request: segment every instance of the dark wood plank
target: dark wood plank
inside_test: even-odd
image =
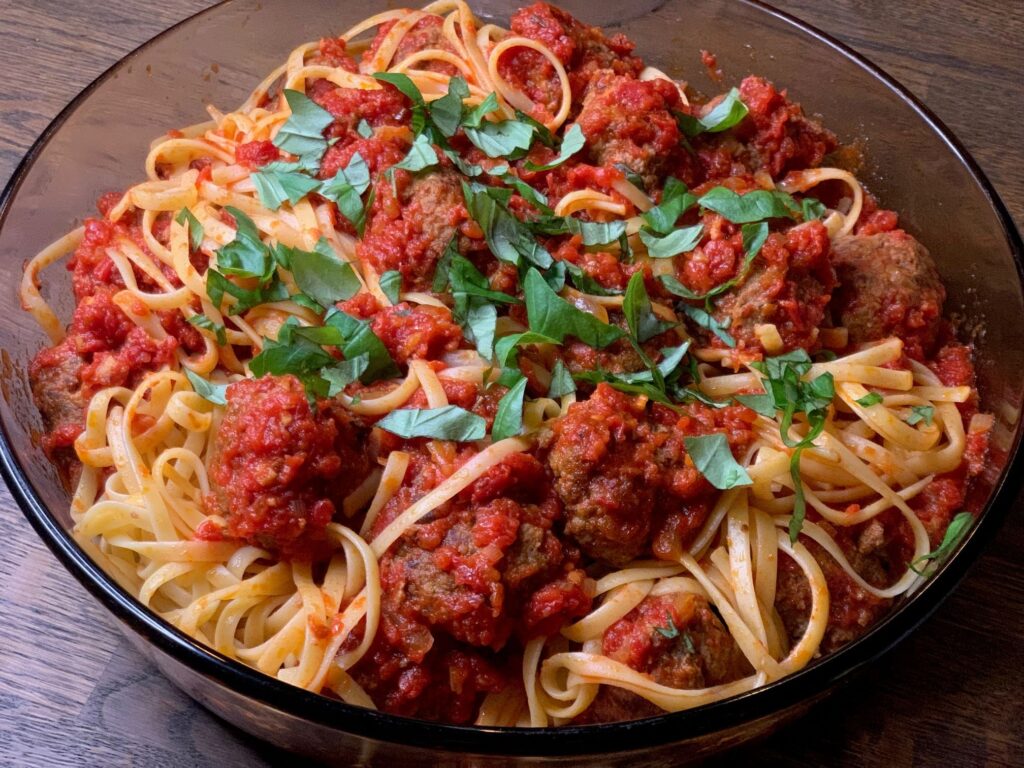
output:
[[[121,638],[112,621],[44,548],[17,510],[6,489],[0,486],[0,535],[7,550],[0,571],[0,762],[27,765],[261,765],[269,755],[265,749],[211,717],[172,687]],[[1018,566],[1024,546],[1024,508],[1019,502],[997,541],[957,591],[927,624],[875,667],[800,722],[729,758],[792,766],[1012,765],[1024,763],[1024,649],[1024,578]],[[1024,3],[943,2],[939,0],[903,0],[881,3],[858,0],[780,0],[775,5],[813,23],[870,57],[909,87],[959,135],[990,176],[1019,224],[1024,223],[1024,177],[1019,173],[1023,143]],[[134,0],[66,0],[62,3],[10,3],[0,19],[0,70],[5,74],[0,100],[0,183],[5,182],[26,149],[52,118],[81,88],[131,49],[168,26],[209,5],[206,0],[167,0],[160,5]]]

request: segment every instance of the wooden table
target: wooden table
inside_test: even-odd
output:
[[[283,762],[284,758],[219,722],[176,690],[124,642],[107,614],[47,552],[0,484],[0,536],[6,551],[0,566],[0,763],[32,765],[142,765],[247,766]],[[1024,575],[1019,567],[1024,549],[1024,505],[1018,504],[998,539],[961,586],[929,622],[864,677],[796,724],[733,757],[789,765],[907,766],[1024,765]],[[1024,225],[1024,122],[1020,116],[1024,103],[1024,2],[893,0],[889,2],[779,0],[776,5],[804,18],[866,54],[915,92],[958,134],[992,178],[1019,225]],[[209,4],[206,0],[109,0],[9,3],[0,18],[0,183],[5,183],[22,154],[64,104],[103,70],[141,42]]]

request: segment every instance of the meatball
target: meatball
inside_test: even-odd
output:
[[[585,135],[590,156],[596,164],[604,166],[624,165],[642,177],[648,188],[660,187],[663,174],[674,165],[675,158],[681,149],[681,134],[671,110],[679,107],[680,99],[675,85],[661,79],[642,81],[605,70],[596,74],[589,84],[577,122]]]
[[[719,298],[715,306],[714,318],[727,328],[739,348],[761,351],[762,347],[756,332],[758,325],[774,324],[782,340],[784,350],[813,348],[835,283],[835,277],[829,258],[830,243],[826,230],[820,222],[814,221],[792,228],[785,233],[769,235],[745,279],[736,287]],[[722,342],[705,331],[705,335],[711,343],[721,346]]]
[[[752,669],[728,631],[705,598],[691,593],[677,593],[647,598],[629,613],[606,630],[603,639],[603,654],[651,677],[655,683],[678,689],[697,689],[731,682],[751,673]],[[655,715],[662,712],[657,706],[628,691],[607,686],[602,688],[593,704],[577,722],[581,723],[610,722]]]
[[[834,243],[832,260],[840,283],[833,304],[834,318],[848,329],[851,343],[874,341],[895,335],[904,340],[906,353],[919,360],[928,355],[934,347],[940,326],[945,291],[932,258],[923,245],[902,230],[870,235],[857,235],[841,238]]]
[[[741,99],[748,109],[748,116],[737,128],[738,135],[747,141],[750,153],[749,165],[766,169],[774,178],[778,178],[790,170],[818,167],[826,155],[837,147],[838,143],[835,136],[818,122],[805,116],[800,105],[790,101],[785,91],[777,91],[772,84],[760,77],[750,76],[743,80],[739,89]]]
[[[555,631],[565,619],[585,614],[591,602],[583,590],[584,574],[575,567],[577,552],[561,543],[552,530],[562,511],[541,463],[530,455],[514,456],[486,474],[444,510],[438,510],[425,521],[413,526],[381,560],[381,581],[385,612],[402,616],[407,625],[402,636],[419,646],[438,633],[472,646],[501,649],[514,631],[522,640]],[[407,475],[411,480],[382,513],[383,520],[391,520],[436,477],[437,469],[424,454],[418,454]]]
[[[374,314],[371,324],[372,330],[382,341],[395,361],[401,364],[411,359],[437,360],[444,354],[458,348],[462,340],[462,329],[453,322],[451,312],[445,308],[422,305],[413,305],[403,302]]]
[[[345,414],[324,404],[312,411],[302,384],[292,375],[241,380],[228,386],[226,411],[215,438],[209,470],[212,491],[204,500],[208,511],[226,518],[226,534],[288,557],[304,559],[320,554],[325,544],[325,528],[335,514],[336,505],[364,479],[369,470],[368,461]]]
[[[469,219],[462,193],[459,175],[450,167],[414,176],[403,170],[394,171],[394,181],[381,175],[375,183],[375,198],[363,239],[357,246],[358,257],[367,261],[380,273],[396,269],[402,274],[404,287],[416,290],[429,290],[436,263],[462,223]]]
[[[645,397],[631,397],[602,382],[588,400],[572,404],[564,417],[555,422],[550,440],[548,460],[558,494],[566,509],[565,533],[574,538],[589,556],[615,566],[623,566],[644,552],[663,524],[681,525],[674,517],[681,509],[714,491],[687,458],[684,443],[685,436],[723,431],[735,450],[741,450],[750,440],[750,421],[736,417],[747,409],[712,409],[701,406],[689,406],[680,414],[656,404],[648,410]],[[693,519],[692,525],[698,527],[703,519]]]
[[[87,400],[83,392],[79,373],[83,360],[68,343],[63,343],[54,347],[41,350],[34,358],[29,369],[29,379],[34,400],[43,418],[45,432],[42,445],[47,455],[56,466],[61,479],[70,487],[76,473],[77,459],[73,446],[75,440],[84,427],[83,418]]]

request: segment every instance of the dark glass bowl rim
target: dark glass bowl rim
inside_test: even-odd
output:
[[[991,540],[1012,507],[1024,479],[1024,451],[1020,451],[1024,429],[1018,423],[1005,468],[977,521],[959,548],[917,592],[860,639],[789,676],[753,691],[694,709],[631,722],[535,729],[444,725],[356,707],[292,686],[234,661],[192,639],[141,605],[88,557],[44,505],[12,449],[6,425],[0,421],[0,473],[28,521],[59,560],[91,594],[129,628],[165,654],[216,683],[271,708],[318,724],[381,742],[393,742],[400,732],[402,744],[469,753],[517,756],[605,754],[646,748],[707,735],[780,712],[827,691],[901,641],[941,605]],[[937,116],[894,78],[845,44],[801,20],[760,0],[735,0],[787,23],[860,67],[900,98],[904,105],[914,111],[962,163],[995,212],[1016,267],[1018,280],[1024,288],[1024,243],[1002,200],[969,152]],[[83,89],[50,123],[22,159],[0,197],[0,229],[22,181],[55,132],[95,89],[156,41],[218,8],[223,2],[195,14],[161,32],[119,60]]]

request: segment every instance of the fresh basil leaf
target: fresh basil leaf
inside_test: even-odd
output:
[[[465,136],[490,158],[512,158],[520,155],[528,149],[532,143],[534,132],[533,127],[525,123],[514,120],[503,120],[495,122],[485,121],[480,123],[479,127],[464,126]]]
[[[525,199],[532,205],[538,209],[542,214],[549,215],[553,213],[552,209],[548,206],[546,196],[508,171],[502,174],[498,174],[502,181],[511,186]]]
[[[802,217],[804,221],[809,221],[822,219],[827,211],[826,206],[818,200],[814,198],[806,197],[800,201]]]
[[[297,304],[314,312],[319,313],[323,311],[323,307],[310,297],[302,293],[291,295],[290,299]]]
[[[702,222],[691,226],[677,229],[666,235],[662,236],[653,233],[646,228],[641,228],[638,236],[647,248],[649,256],[653,258],[668,258],[691,251],[699,244],[703,236],[704,228]]]
[[[323,131],[335,120],[330,112],[322,108],[300,91],[285,88],[284,95],[291,112],[290,116],[272,140],[277,147],[310,162],[314,160],[318,163],[329,143],[323,136]]]
[[[913,560],[908,566],[920,575],[925,575],[927,569],[923,566],[930,563],[934,563],[950,555],[964,538],[974,520],[974,516],[970,512],[962,511],[952,518],[938,547],[934,550]]]
[[[485,359],[490,360],[494,353],[494,342],[497,319],[497,308],[493,305],[479,300],[471,303],[465,313],[464,320],[461,324],[468,339],[474,343],[480,355]]]
[[[655,232],[664,235],[674,231],[677,219],[697,202],[697,198],[689,192],[687,187],[684,183],[673,177],[669,177],[666,181],[660,203],[643,214],[643,218],[649,228]]]
[[[516,436],[523,432],[523,408],[527,379],[524,377],[519,380],[499,401],[492,428],[492,440],[496,442],[506,438]]]
[[[188,322],[194,326],[208,330],[215,334],[217,342],[220,346],[227,346],[226,330],[224,325],[215,322],[204,314],[197,313],[188,318]]]
[[[623,163],[615,163],[613,167],[622,173],[626,181],[641,191],[646,191],[646,186],[642,177],[631,168]]]
[[[625,221],[599,222],[582,221],[571,216],[558,217],[548,215],[540,217],[529,223],[529,227],[535,232],[548,235],[569,234],[581,236],[583,245],[589,246],[606,244],[614,242],[624,235],[626,227]]]
[[[365,385],[377,380],[397,376],[399,372],[398,368],[384,344],[373,332],[369,323],[354,317],[342,311],[332,308],[325,317],[325,326],[338,329],[341,333],[344,339],[341,349],[345,359],[352,360],[361,355],[367,355],[368,365],[365,371],[359,378]]]
[[[320,181],[302,173],[291,170],[283,170],[296,165],[273,162],[264,166],[258,171],[253,172],[250,177],[254,184],[261,203],[270,210],[278,210],[285,200],[293,205],[320,186]]]
[[[645,286],[643,273],[639,271],[633,274],[628,284],[625,294],[622,307],[630,333],[639,344],[647,341],[673,327],[673,323],[660,320],[653,312],[651,303]]]
[[[203,240],[204,234],[204,229],[202,225],[196,217],[191,212],[188,208],[182,208],[175,218],[176,222],[186,226],[188,230],[190,245],[192,251],[198,251]]]
[[[463,100],[469,97],[470,91],[467,82],[461,77],[456,76],[450,79],[446,95],[439,98],[430,103],[429,110],[431,119],[443,136],[450,138],[456,133],[462,120],[463,106]]]
[[[728,324],[719,322],[710,314],[704,310],[687,304],[679,304],[681,311],[685,314],[699,326],[708,330],[711,332],[730,348],[735,348],[736,344],[735,340],[727,331]]]
[[[570,262],[563,261],[558,263],[563,264],[575,287],[583,293],[598,296],[620,295],[622,291],[605,288],[580,267]]]
[[[372,74],[374,78],[392,85],[408,98],[412,106],[411,129],[414,136],[418,136],[423,132],[427,122],[427,112],[425,102],[420,91],[408,76],[402,73],[393,73],[380,72]]]
[[[482,417],[457,406],[448,405],[439,408],[423,409],[403,409],[392,411],[374,425],[406,439],[413,438],[426,438],[464,442],[479,440],[486,436],[486,420]]]
[[[213,269],[209,269],[206,273],[206,290],[212,304],[218,309],[222,308],[223,297],[225,292],[237,299],[237,303],[230,308],[228,315],[236,315],[247,311],[253,307],[266,303],[288,300],[290,298],[286,287],[275,276],[269,284],[258,289],[247,289],[233,283],[220,273]]]
[[[357,134],[364,139],[368,139],[373,137],[374,133],[373,129],[365,118],[359,120],[356,129]]]
[[[453,235],[441,256],[436,264],[434,276],[432,281],[431,290],[436,293],[444,292],[449,282],[449,272],[452,261],[455,257],[460,255],[458,250],[457,243],[458,235]]]
[[[398,304],[400,300],[400,296],[402,285],[402,278],[401,273],[395,270],[389,270],[380,276],[379,281],[380,289],[392,304]]]
[[[204,399],[216,405],[226,406],[226,394],[227,384],[214,384],[187,367],[183,366],[183,370],[195,393]]]
[[[540,122],[523,112],[517,109],[515,112],[515,118],[533,128],[537,139],[546,146],[553,149],[558,143],[557,139],[550,129]]]
[[[674,277],[670,275],[661,275],[658,279],[669,292],[676,296],[690,300],[702,300],[706,298],[706,294],[701,294],[693,291]]]
[[[262,351],[250,360],[249,368],[253,375],[258,378],[267,375],[280,375],[293,374],[300,378],[306,377],[335,362],[333,358],[319,345],[301,336],[292,336],[287,323],[280,328],[277,340],[265,339]]]
[[[575,393],[577,388],[571,374],[561,360],[557,360],[551,372],[551,381],[548,392],[548,397],[556,399]]]
[[[741,394],[734,397],[736,401],[753,410],[757,413],[768,418],[774,419],[777,411],[774,399],[770,394]]]
[[[340,212],[354,225],[358,227],[365,218],[365,210],[369,208],[369,200],[364,208],[362,195],[370,185],[370,175],[368,166],[360,154],[355,152],[346,167],[338,170],[334,177],[322,182],[319,194],[337,204]]]
[[[911,406],[911,414],[907,417],[906,422],[909,425],[914,426],[923,421],[927,427],[931,427],[933,423],[934,407],[930,405],[922,406]]]
[[[549,252],[536,241],[528,227],[511,213],[488,188],[478,184],[467,184],[463,182],[463,191],[469,213],[484,232],[488,246],[497,259],[519,266],[523,259],[545,270],[552,265],[553,260]],[[505,189],[504,192],[511,194],[511,190]]]
[[[553,338],[537,332],[528,331],[502,337],[495,345],[495,358],[498,365],[503,368],[514,366],[517,360],[516,347],[528,344],[560,344],[559,340]]]
[[[278,249],[286,251],[291,272],[300,290],[327,309],[337,302],[350,298],[361,289],[361,284],[351,265],[340,260],[329,243],[325,238],[320,238],[312,252],[279,245]]]
[[[488,301],[511,304],[520,303],[518,299],[508,294],[491,289],[488,279],[467,259],[456,252],[448,261],[447,270],[447,277],[453,294],[457,299],[459,294],[480,298]]]
[[[708,435],[685,437],[684,442],[687,452],[702,475],[718,490],[727,490],[735,487],[751,485],[752,481],[747,472],[734,458],[725,435],[720,432]]]
[[[555,293],[536,269],[531,268],[527,272],[524,283],[524,293],[530,330],[550,337],[561,343],[568,334],[590,346],[600,348],[606,347],[624,336],[624,332],[617,326],[605,323],[593,316],[576,308]]]
[[[868,407],[882,403],[884,399],[880,393],[872,391],[860,398],[856,399],[857,404],[863,407]]]
[[[674,404],[665,391],[659,388],[649,381],[637,380],[631,381],[622,376],[601,370],[593,370],[591,371],[581,371],[573,373],[573,378],[578,381],[584,381],[595,384],[605,383],[615,389],[629,394],[642,395],[655,402],[675,408]]]
[[[742,277],[753,260],[758,254],[766,241],[769,233],[769,228],[767,222],[745,223],[741,228],[741,233],[744,250],[746,254],[743,267],[740,272],[740,276]]]
[[[493,113],[500,107],[495,93],[490,93],[480,104],[468,111],[462,122],[464,127],[475,128],[479,128],[482,124],[486,115]]]
[[[364,353],[350,360],[343,360],[321,370],[320,375],[330,384],[326,396],[335,397],[342,392],[351,383],[357,380],[365,374],[369,366],[369,355]]]
[[[437,165],[439,161],[436,151],[430,141],[425,134],[420,134],[412,144],[406,157],[390,169],[403,169],[415,173]]]
[[[740,98],[739,90],[733,87],[720,102],[704,117],[698,118],[680,113],[676,115],[680,128],[688,138],[692,138],[702,133],[712,133],[724,131],[735,126],[747,116],[748,110]]]
[[[755,190],[741,195],[728,188],[719,186],[711,189],[699,198],[698,202],[703,208],[714,211],[733,223],[750,223],[772,218],[795,218],[801,211],[800,206],[790,194],[777,190]]]
[[[560,147],[558,156],[550,162],[542,165],[537,165],[529,161],[524,162],[524,166],[528,171],[535,172],[548,171],[562,164],[582,149],[586,141],[582,130],[579,125],[574,123],[564,134]]]
[[[674,622],[670,613],[667,610],[665,614],[666,624],[664,627],[659,626],[655,627],[655,630],[664,637],[668,639],[674,639],[679,637],[680,633]]]
[[[234,239],[216,251],[218,270],[223,273],[248,278],[257,278],[262,284],[269,280],[274,270],[274,263],[269,249],[260,239],[258,230],[253,222],[246,214],[234,207],[226,206],[225,210],[236,220],[236,230]]]

